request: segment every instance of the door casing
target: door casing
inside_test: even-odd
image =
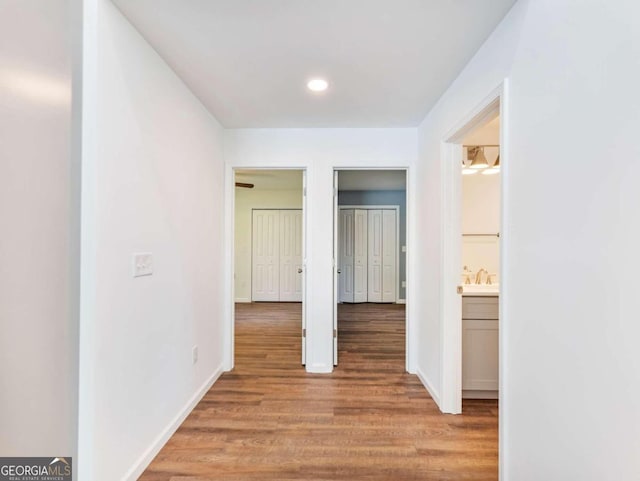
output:
[[[306,363],[306,354],[308,350],[307,339],[305,335],[307,314],[306,289],[308,228],[307,215],[307,167],[299,166],[284,167],[280,166],[228,166],[226,170],[225,190],[232,194],[226,196],[225,217],[226,244],[225,249],[226,261],[225,272],[225,279],[226,283],[222,345],[223,359],[222,369],[229,372],[233,369],[235,361],[235,288],[234,284],[235,234],[235,170],[293,170],[302,172],[303,187],[302,192],[302,214],[303,218],[302,243],[303,264],[302,269],[302,314],[301,329],[302,351],[302,365]]]
[[[465,136],[497,112],[500,116],[501,200],[500,246],[499,347],[499,428],[500,476],[504,471],[503,458],[508,441],[504,427],[509,405],[506,375],[506,367],[509,363],[509,354],[505,340],[509,329],[508,306],[510,283],[509,275],[510,235],[508,224],[510,153],[509,80],[505,79],[481,101],[444,136],[441,145],[442,193],[441,203],[443,207],[441,229],[442,246],[440,311],[441,315],[441,372],[442,388],[439,407],[443,412],[455,414],[462,412],[462,333],[461,300],[456,288],[460,281],[461,255],[461,211],[462,207],[461,186],[462,141]]]
[[[406,209],[406,233],[407,251],[405,257],[406,267],[406,289],[405,302],[407,306],[405,317],[405,368],[407,372],[415,374],[415,364],[414,357],[419,349],[415,346],[416,340],[413,335],[414,329],[413,325],[412,298],[413,286],[412,288],[413,272],[411,261],[412,230],[411,226],[413,213],[412,204],[412,180],[411,167],[407,166],[386,166],[382,167],[378,166],[334,166],[334,174],[333,178],[334,186],[334,196],[335,200],[334,209],[337,209],[337,173],[344,170],[359,171],[381,170],[404,171],[406,175],[406,195],[405,199]],[[334,242],[334,287],[335,285],[333,302],[334,310],[334,329],[337,329],[337,306],[338,302],[337,281],[337,223],[334,221],[334,230],[333,234]],[[343,206],[346,207],[358,207],[356,206]],[[338,217],[334,214],[334,218]]]

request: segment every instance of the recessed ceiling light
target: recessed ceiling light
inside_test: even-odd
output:
[[[328,87],[328,83],[326,80],[322,79],[311,79],[307,84],[307,86],[311,91],[316,92],[320,92],[325,91]]]

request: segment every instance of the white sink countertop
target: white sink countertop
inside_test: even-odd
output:
[[[499,296],[499,284],[493,284],[489,285],[485,284],[463,284],[458,287],[458,292],[465,296]]]

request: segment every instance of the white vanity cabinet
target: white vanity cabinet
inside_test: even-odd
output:
[[[498,301],[498,296],[476,296],[464,295],[462,299],[462,384],[463,398],[492,399],[498,399],[499,373],[498,326],[499,322]]]

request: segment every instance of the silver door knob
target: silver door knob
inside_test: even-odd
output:
[[[338,269],[337,272],[339,275],[341,273],[341,269]]]
[[[297,271],[298,273],[302,273],[303,272],[302,268],[298,268]]]

